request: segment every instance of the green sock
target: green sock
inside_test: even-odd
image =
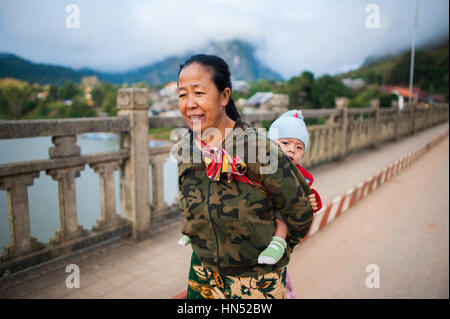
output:
[[[184,235],[179,239],[178,244],[182,246],[186,246],[190,244],[190,238],[186,235]]]
[[[268,247],[259,255],[258,259],[258,263],[261,264],[274,264],[278,262],[282,257],[284,255],[285,249],[287,246],[285,240],[279,237],[274,236]]]

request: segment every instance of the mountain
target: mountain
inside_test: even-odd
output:
[[[15,55],[6,53],[0,53],[0,78],[10,77],[26,81],[30,83],[51,84],[63,84],[67,81],[80,82],[83,74],[70,68],[45,64],[32,63],[32,62],[25,60]]]
[[[284,79],[280,75],[264,65],[254,56],[255,48],[249,43],[237,40],[230,40],[232,41],[218,42],[211,42],[208,47],[204,51],[208,54],[214,54],[222,57],[228,64],[233,78],[239,80],[254,81],[258,79],[265,79],[279,81]]]
[[[145,82],[150,85],[157,85],[176,80],[180,64],[182,64],[191,54],[200,53],[216,54],[224,58],[230,66],[230,70],[234,79],[239,80],[245,80],[250,82],[262,78],[273,80],[282,80],[281,75],[267,67],[254,56],[255,48],[250,44],[246,42],[238,40],[231,40],[222,42],[210,42],[206,47],[194,52],[187,52],[180,56],[172,56],[155,63],[125,72],[110,73],[102,72],[87,68],[76,70],[66,67],[45,64],[35,63],[25,60],[15,55],[6,53],[0,53],[0,78],[10,77],[26,81],[31,83],[50,84],[63,84],[67,81],[80,82],[83,76],[96,75],[100,81],[110,82],[116,84]]]
[[[430,93],[443,93],[448,95],[449,75],[449,48],[448,37],[445,41],[417,48],[415,52],[414,69],[414,85]],[[337,75],[338,78],[363,78],[368,84],[389,85],[401,85],[405,86],[409,85],[409,79],[411,55],[411,51],[409,50],[397,55],[388,55],[376,57],[369,57],[359,69]]]

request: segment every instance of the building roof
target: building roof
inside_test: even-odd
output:
[[[384,89],[386,91],[397,95],[402,96],[405,98],[409,98],[409,88],[398,86],[385,86]],[[413,88],[412,90],[412,94],[411,98],[416,99],[420,97],[422,92],[421,91],[421,90],[417,88]]]
[[[174,82],[170,82],[163,87],[159,92],[160,95],[163,96],[169,96],[174,95],[175,97],[177,90],[177,82],[173,81]]]
[[[175,81],[173,81],[168,83],[163,87],[166,89],[173,89],[177,87],[177,82]]]
[[[271,92],[257,92],[247,100],[247,104],[251,105],[255,105],[264,103],[271,99],[272,98],[274,94]]]

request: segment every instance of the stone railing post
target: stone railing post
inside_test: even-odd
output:
[[[125,116],[129,118],[130,124],[130,131],[121,135],[120,146],[129,149],[130,158],[123,164],[121,172],[120,191],[120,199],[121,215],[132,223],[132,235],[135,240],[144,239],[150,228],[149,180],[149,144],[148,131],[149,127],[148,114],[148,90],[143,88],[122,88],[118,90],[117,97],[118,116]]]
[[[394,117],[393,122],[394,120],[394,125],[393,140],[396,141],[397,141],[400,133],[399,131],[400,117],[401,111],[398,104],[398,101],[392,101],[392,106],[394,110]]]
[[[61,228],[56,231],[56,235],[50,240],[52,244],[56,245],[83,235],[87,232],[78,224],[77,217],[76,194],[75,179],[80,176],[80,171],[84,169],[84,165],[78,165],[76,166],[59,169],[51,169],[46,171],[46,174],[51,176],[54,180],[58,182],[59,206],[60,214],[60,220]],[[76,156],[80,156],[80,147],[76,145],[76,135],[69,136],[55,136],[51,139],[56,146],[49,148],[49,155],[52,159]]]
[[[342,134],[341,135],[341,150],[338,157],[341,159],[345,157],[347,152],[347,142],[348,120],[348,98],[344,97],[337,97],[335,100],[336,109],[338,109],[342,110],[341,125]]]
[[[375,148],[377,145],[379,141],[379,133],[380,105],[380,100],[378,99],[372,99],[370,102],[370,107],[375,110],[374,123],[372,130],[372,133],[371,140],[369,144],[371,148]]]
[[[43,244],[39,242],[31,236],[27,187],[32,185],[34,178],[39,177],[39,172],[33,172],[35,173],[23,174],[0,178],[0,189],[8,191],[7,192],[10,230],[10,244],[5,246],[5,252],[4,256],[0,255],[0,260],[4,259],[8,259],[20,256],[38,249],[43,248]]]
[[[417,103],[413,102],[410,103],[412,104],[408,104],[408,108],[412,109],[411,110],[411,126],[410,131],[411,135],[414,135],[416,131],[416,121],[417,107]]]
[[[101,219],[97,220],[97,224],[94,228],[94,230],[100,230],[110,228],[115,226],[121,223],[121,219],[116,213],[115,190],[114,175],[114,171],[120,169],[120,163],[115,161],[110,162],[105,162],[93,164],[90,164],[90,167],[94,169],[95,172],[99,174],[100,182],[100,197],[101,215]]]
[[[151,206],[154,211],[158,211],[169,208],[164,199],[164,188],[163,173],[164,163],[168,155],[162,155],[155,155],[151,157],[150,162],[152,166],[152,191],[153,203]]]

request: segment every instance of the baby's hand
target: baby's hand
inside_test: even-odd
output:
[[[308,196],[309,201],[311,206],[313,210],[313,211],[317,211],[318,209],[318,205],[315,194],[312,194]]]

